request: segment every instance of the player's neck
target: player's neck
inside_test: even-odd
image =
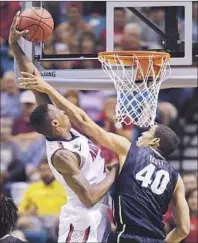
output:
[[[72,137],[72,133],[71,135],[70,131],[66,130],[60,130],[62,131],[58,132],[55,134],[54,135],[55,138],[59,138],[61,140],[70,140]]]

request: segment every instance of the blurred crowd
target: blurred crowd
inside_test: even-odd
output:
[[[1,148],[1,166],[0,181],[1,191],[6,195],[12,198],[19,209],[19,217],[13,235],[34,242],[51,243],[56,242],[58,227],[58,218],[61,206],[67,201],[67,194],[54,178],[48,165],[45,155],[45,141],[44,137],[36,133],[32,127],[29,120],[31,113],[36,106],[36,102],[32,92],[19,89],[15,82],[13,68],[13,54],[7,43],[10,25],[15,14],[20,8],[19,2],[0,2],[0,12],[2,19],[0,34],[1,58],[0,74],[1,84],[1,111],[0,116],[1,128],[0,132],[1,138],[0,142]],[[105,16],[106,10],[104,3],[89,4],[85,2],[45,2],[45,7],[51,12],[55,22],[55,30],[52,39],[46,42],[44,50],[46,54],[62,54],[95,53],[105,50],[106,42]],[[78,91],[77,90],[59,90],[67,99],[84,110],[97,124],[106,130],[124,136],[134,144],[141,130],[133,125],[123,125],[118,127],[114,119],[116,102],[116,95],[114,91]],[[114,13],[114,46],[116,50],[138,50],[146,48],[159,48],[161,41],[158,36],[139,22],[125,8],[115,8]],[[195,92],[193,88],[187,89],[176,89],[164,90],[160,92],[156,121],[170,126],[182,116],[184,107],[187,107]],[[182,177],[185,185],[186,195],[190,210],[191,218],[191,231],[188,237],[184,242],[189,243],[196,242],[197,236],[197,176],[195,172],[183,172]],[[97,61],[74,62],[59,62],[55,63],[47,62],[43,64],[45,68],[93,68],[100,67]],[[143,12],[162,29],[164,28],[164,10],[160,8],[142,8]],[[118,159],[115,153],[105,148],[101,148],[106,164]],[[165,228],[168,233],[175,224],[170,208],[165,217]],[[193,36],[197,36],[197,28],[194,28]],[[181,35],[182,33],[182,17],[181,19]],[[194,17],[195,25],[198,22]],[[193,4],[196,9],[198,4]]]
[[[52,15],[55,25],[52,37],[44,43],[44,54],[48,55],[51,54],[96,54],[100,51],[106,51],[106,2],[76,2],[68,1],[64,2],[52,1],[48,2],[44,2],[44,6]],[[154,31],[142,21],[134,15],[131,11],[126,8],[118,8],[114,8],[114,36],[112,37],[114,41],[114,49],[118,51],[137,50],[158,49],[163,48],[162,42],[162,38]],[[13,64],[12,59],[13,55],[7,44],[9,29],[9,27],[17,10],[20,10],[20,2],[12,2],[8,3],[1,1],[0,9],[2,18],[1,23],[1,34],[0,39],[2,62],[2,67],[3,71],[9,70]],[[99,62],[95,60],[87,60],[85,61],[72,61],[50,62],[43,62],[42,66],[47,69],[78,69],[87,68],[91,69],[96,68],[100,68]],[[137,10],[154,23],[157,27],[163,31],[165,30],[165,11],[164,7],[142,7]],[[197,15],[198,3],[193,1],[193,13],[192,30],[193,34],[192,38],[193,42],[198,42],[197,27]],[[182,42],[184,39],[185,28],[184,23],[184,8],[179,6],[179,12],[178,27],[180,39]],[[37,46],[36,52],[40,53],[40,45]],[[34,2],[34,6],[40,6],[40,2]]]
[[[55,22],[55,30],[51,39],[44,43],[44,54],[95,54],[106,49],[106,38],[108,33],[106,30],[106,2],[94,2],[94,4],[89,2],[45,2],[44,6],[52,15]],[[124,51],[128,50],[135,51],[151,49],[163,49],[162,38],[129,10],[123,7],[114,8],[114,36],[112,37],[114,42],[114,50],[119,51]],[[165,7],[142,7],[137,9],[141,13],[157,26],[160,30],[165,31]],[[71,69],[84,68],[99,68],[100,64],[96,61],[87,60],[87,61],[48,62],[44,64],[44,68],[64,69],[67,68]],[[185,28],[184,23],[184,7],[179,7],[179,13],[178,28],[180,40],[183,41],[184,39]],[[195,1],[193,4],[193,26],[192,30],[193,34],[193,42],[197,42],[198,37],[197,32],[197,13],[198,5]]]

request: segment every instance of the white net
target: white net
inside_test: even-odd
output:
[[[140,127],[146,127],[151,126],[155,124],[155,119],[157,107],[159,90],[162,82],[170,76],[171,72],[169,61],[169,59],[165,54],[161,59],[157,71],[154,62],[155,56],[150,55],[146,57],[147,61],[146,70],[141,67],[141,62],[139,58],[134,54],[130,56],[130,65],[126,65],[122,58],[119,54],[115,54],[111,57],[99,55],[99,60],[105,73],[113,80],[117,93],[116,118],[118,123],[123,123],[127,124],[127,125],[131,123]]]

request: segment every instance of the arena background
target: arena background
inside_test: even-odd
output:
[[[0,1],[0,14],[1,18],[0,29],[1,63],[0,69],[1,87],[1,172],[0,183],[3,194],[12,198],[19,207],[19,218],[13,234],[22,239],[27,238],[28,242],[47,243],[57,241],[58,219],[60,208],[66,201],[66,194],[59,184],[54,182],[47,185],[43,182],[52,176],[47,164],[45,154],[45,141],[43,137],[35,132],[29,122],[29,117],[36,104],[31,92],[19,89],[16,84],[17,80],[15,75],[13,54],[8,45],[9,28],[16,13],[24,3],[8,1]],[[198,111],[197,95],[197,87],[166,89],[160,91],[158,105],[156,121],[169,126],[179,135],[180,145],[176,152],[172,155],[169,161],[181,174],[186,188],[187,198],[191,213],[191,233],[184,243],[197,242],[197,188],[197,130]],[[96,54],[100,51],[104,51],[106,47],[106,2],[54,2],[44,2],[44,6],[52,14],[55,24],[55,30],[51,39],[44,43],[44,55],[68,55],[67,57],[84,54]],[[68,89],[67,85],[57,85],[58,89],[65,97],[88,113],[90,117],[106,130],[125,136],[134,143],[143,130],[133,125],[124,126],[120,129],[116,128],[114,119],[115,97],[115,90],[94,90],[94,85],[86,90]],[[129,11],[124,8],[116,8],[114,12],[114,50],[142,50],[146,47],[157,49],[162,48],[162,40],[148,26],[144,25]],[[36,64],[42,66],[44,77],[53,79],[53,72],[60,70],[102,69],[97,60],[77,61],[72,59],[68,61],[44,61]],[[158,27],[163,29],[165,12],[163,7],[145,7],[138,10],[155,22]],[[197,44],[197,20],[198,2],[193,2],[192,23],[192,42]],[[166,233],[174,227],[174,220],[170,209],[164,218]],[[101,148],[107,164],[118,158],[114,153],[105,148]],[[182,7],[179,12],[179,36],[184,36],[184,13]],[[73,33],[69,26],[72,14],[75,22],[81,20],[82,27]],[[197,49],[193,48],[193,67],[197,67]],[[35,50],[36,54],[40,54],[40,44],[36,44]],[[39,6],[40,2],[34,2],[35,6]]]

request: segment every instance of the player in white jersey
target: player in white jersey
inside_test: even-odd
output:
[[[58,150],[63,148],[73,153],[79,157],[79,164],[80,170],[90,184],[95,184],[100,182],[105,178],[104,167],[104,160],[101,154],[100,149],[84,136],[79,133],[73,129],[69,129],[72,136],[70,140],[59,139],[53,138],[54,139],[47,138],[46,141],[47,155],[50,167],[55,177],[63,186],[67,192],[67,203],[62,208],[60,216],[59,237],[59,242],[103,242],[107,237],[109,233],[110,229],[108,214],[108,205],[109,199],[108,195],[104,196],[96,205],[91,208],[87,208],[80,200],[77,195],[68,185],[65,181],[64,176],[59,173],[53,164],[53,154]],[[88,206],[90,206],[88,202]]]
[[[34,91],[37,102],[39,106],[35,109],[31,116],[31,122],[37,132],[41,133],[46,137],[47,153],[49,164],[56,178],[66,189],[68,197],[67,204],[62,207],[60,216],[59,233],[58,242],[64,242],[68,243],[73,242],[83,243],[88,242],[92,243],[97,242],[103,242],[109,232],[108,205],[108,195],[105,195],[114,182],[117,172],[117,165],[112,166],[108,173],[105,173],[104,160],[102,157],[100,149],[84,136],[72,129],[68,117],[59,109],[52,105],[48,96],[40,92]],[[16,30],[19,19],[19,14],[17,14],[10,29],[9,42],[10,46],[13,51],[15,57],[20,71],[25,71],[40,76],[33,64],[24,53],[17,42],[20,37],[27,34],[26,30],[20,32]]]

